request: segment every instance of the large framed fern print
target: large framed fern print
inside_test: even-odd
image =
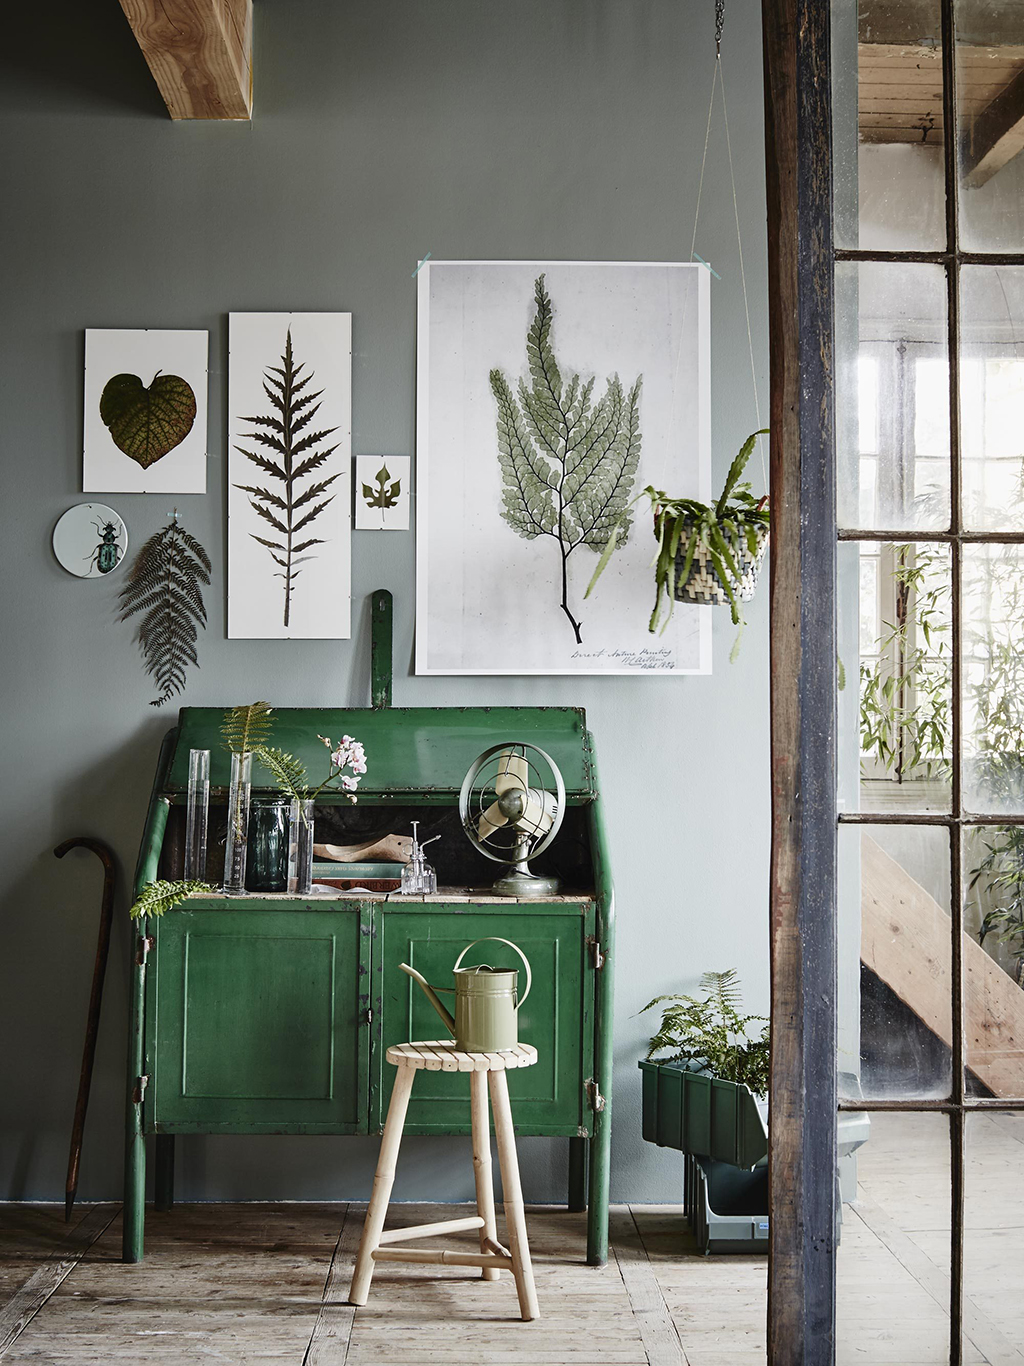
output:
[[[417,672],[424,674],[650,674],[711,672],[710,608],[679,604],[663,634],[649,634],[653,539],[649,519],[629,512],[630,502],[646,484],[706,501],[710,494],[709,274],[704,266],[675,263],[428,261],[418,274],[417,497]],[[622,518],[616,546],[596,591],[584,601],[585,590],[613,528]]]
[[[229,320],[228,638],[339,639],[350,637],[351,541],[350,453],[351,445],[351,313],[233,313]]]

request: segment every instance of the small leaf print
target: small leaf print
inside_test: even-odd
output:
[[[362,489],[362,497],[370,509],[381,509],[382,524],[384,520],[384,511],[393,507],[399,502],[401,491],[401,481],[390,482],[391,476],[385,464],[377,473],[375,477],[377,488],[363,482]]]
[[[147,389],[139,376],[132,374],[116,374],[104,386],[99,405],[101,419],[110,432],[111,438],[120,450],[145,470],[180,444],[191,431],[197,412],[197,404],[194,392],[186,380],[176,375],[163,375],[158,372]]]

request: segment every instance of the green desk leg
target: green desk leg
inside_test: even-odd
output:
[[[613,1052],[614,895],[599,795],[589,806],[589,821],[597,897],[597,936],[604,957],[602,965],[596,973],[594,1075],[599,1097],[593,1112],[594,1131],[590,1141],[588,1233],[587,1263],[601,1267],[607,1263],[610,1177],[611,1115]]]
[[[581,1212],[587,1209],[587,1167],[588,1139],[577,1137],[569,1138],[568,1201],[568,1212]]]
[[[155,1142],[155,1209],[163,1212],[171,1210],[174,1202],[174,1180],[175,1138],[173,1134],[157,1134]]]

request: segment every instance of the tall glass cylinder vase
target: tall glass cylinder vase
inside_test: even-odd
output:
[[[185,842],[185,852],[183,876],[187,880],[205,880],[206,874],[209,798],[209,776],[210,750],[190,749]]]
[[[292,800],[290,810],[289,858],[288,891],[298,895],[306,895],[312,892],[312,877],[314,830],[314,802],[310,800]]]
[[[252,754],[248,752],[231,754],[231,773],[228,806],[223,891],[225,895],[242,895],[245,891],[245,884],[250,798]]]

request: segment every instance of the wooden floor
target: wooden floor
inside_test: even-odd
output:
[[[243,1204],[178,1206],[168,1214],[148,1213],[146,1261],[137,1267],[120,1264],[120,1213],[116,1204],[79,1209],[69,1232],[56,1205],[0,1205],[0,1358],[6,1366],[22,1363],[232,1363],[271,1362],[302,1366],[487,1366],[492,1362],[518,1366],[754,1366],[764,1364],[765,1258],[697,1256],[677,1208],[617,1206],[612,1219],[613,1260],[602,1270],[585,1266],[585,1217],[542,1206],[527,1210],[542,1319],[521,1323],[511,1277],[487,1284],[457,1267],[381,1265],[365,1309],[344,1304],[364,1206]],[[838,1359],[842,1366],[928,1366],[948,1360],[949,1177],[944,1118],[878,1115],[861,1158],[859,1201],[845,1207],[839,1260]],[[1024,1180],[1024,1117],[972,1118],[969,1141],[966,1259],[967,1326],[965,1361],[1024,1366]],[[392,1225],[451,1216],[451,1208],[395,1206]]]

